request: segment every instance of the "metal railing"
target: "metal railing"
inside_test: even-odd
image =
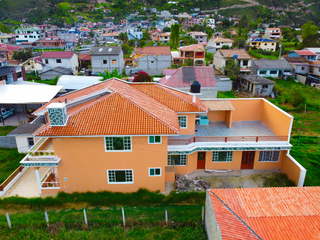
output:
[[[187,145],[192,143],[205,142],[255,142],[276,141],[287,141],[288,137],[286,136],[219,136],[217,137],[192,137],[188,139],[168,139],[168,145]]]
[[[0,191],[3,191],[6,186],[21,172],[22,172],[22,171],[24,167],[20,166],[4,181],[0,186]]]

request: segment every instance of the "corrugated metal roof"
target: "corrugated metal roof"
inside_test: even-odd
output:
[[[75,53],[76,52],[68,51],[58,51],[54,52],[53,50],[53,52],[47,51],[49,52],[44,52],[41,54],[41,58],[71,58]]]
[[[320,239],[320,187],[293,187],[289,188],[253,188],[231,189],[211,189],[212,192],[225,204],[229,207],[231,211],[249,226],[256,234],[263,239],[277,239],[281,240],[285,239],[296,240],[304,239],[309,240],[316,239]],[[222,218],[229,214],[219,210],[214,201],[213,206],[216,215]],[[226,229],[219,225],[220,229],[225,229],[223,233],[230,237],[236,234],[234,229]],[[246,239],[245,234],[242,239]],[[222,225],[226,223],[221,222]]]
[[[259,59],[261,60],[255,60],[251,61],[256,65],[258,69],[272,69],[291,70],[295,69],[284,59],[274,60],[263,59]]]
[[[112,46],[108,47],[92,47],[90,51],[88,52],[92,55],[119,55],[121,53],[122,49],[121,47],[115,46]]]

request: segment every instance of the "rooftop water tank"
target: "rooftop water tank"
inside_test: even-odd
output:
[[[200,93],[201,88],[201,84],[196,80],[194,80],[191,85],[190,92],[193,93]]]

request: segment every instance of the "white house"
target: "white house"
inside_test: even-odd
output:
[[[75,52],[69,51],[57,51],[53,52],[43,52],[41,56],[43,65],[43,72],[57,67],[62,67],[66,69],[70,69],[75,76],[78,72],[79,63],[78,61],[78,57]]]
[[[232,39],[230,39],[219,37],[215,37],[217,38],[212,37],[207,44],[207,47],[213,47],[217,49],[221,49],[224,46],[228,46],[226,47],[232,48],[232,46],[234,42]]]
[[[16,36],[16,42],[17,44],[21,44],[23,42],[35,42],[41,39],[40,32],[41,31],[40,28],[34,27],[30,27],[26,28],[19,28],[15,30]]]

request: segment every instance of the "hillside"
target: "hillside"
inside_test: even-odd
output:
[[[269,22],[275,21],[285,25],[301,25],[308,21],[313,21],[317,24],[320,20],[320,16],[318,13],[320,10],[320,3],[316,0],[200,0],[196,1],[182,0],[177,0],[180,4],[169,4],[167,0],[133,0],[129,1],[113,0],[106,1],[102,0],[0,0],[0,21],[7,23],[17,23],[25,18],[31,23],[40,24],[44,19],[51,18],[51,22],[60,25],[64,23],[71,24],[76,21],[78,15],[84,16],[87,20],[98,21],[102,21],[105,15],[102,9],[107,8],[113,12],[106,16],[114,16],[118,20],[127,16],[134,11],[140,11],[141,15],[149,13],[140,10],[144,7],[156,7],[159,11],[166,10],[177,9],[177,12],[190,12],[194,8],[199,8],[204,12],[213,14],[217,11],[226,16],[240,17],[246,14],[248,19],[254,21],[260,17]]]

